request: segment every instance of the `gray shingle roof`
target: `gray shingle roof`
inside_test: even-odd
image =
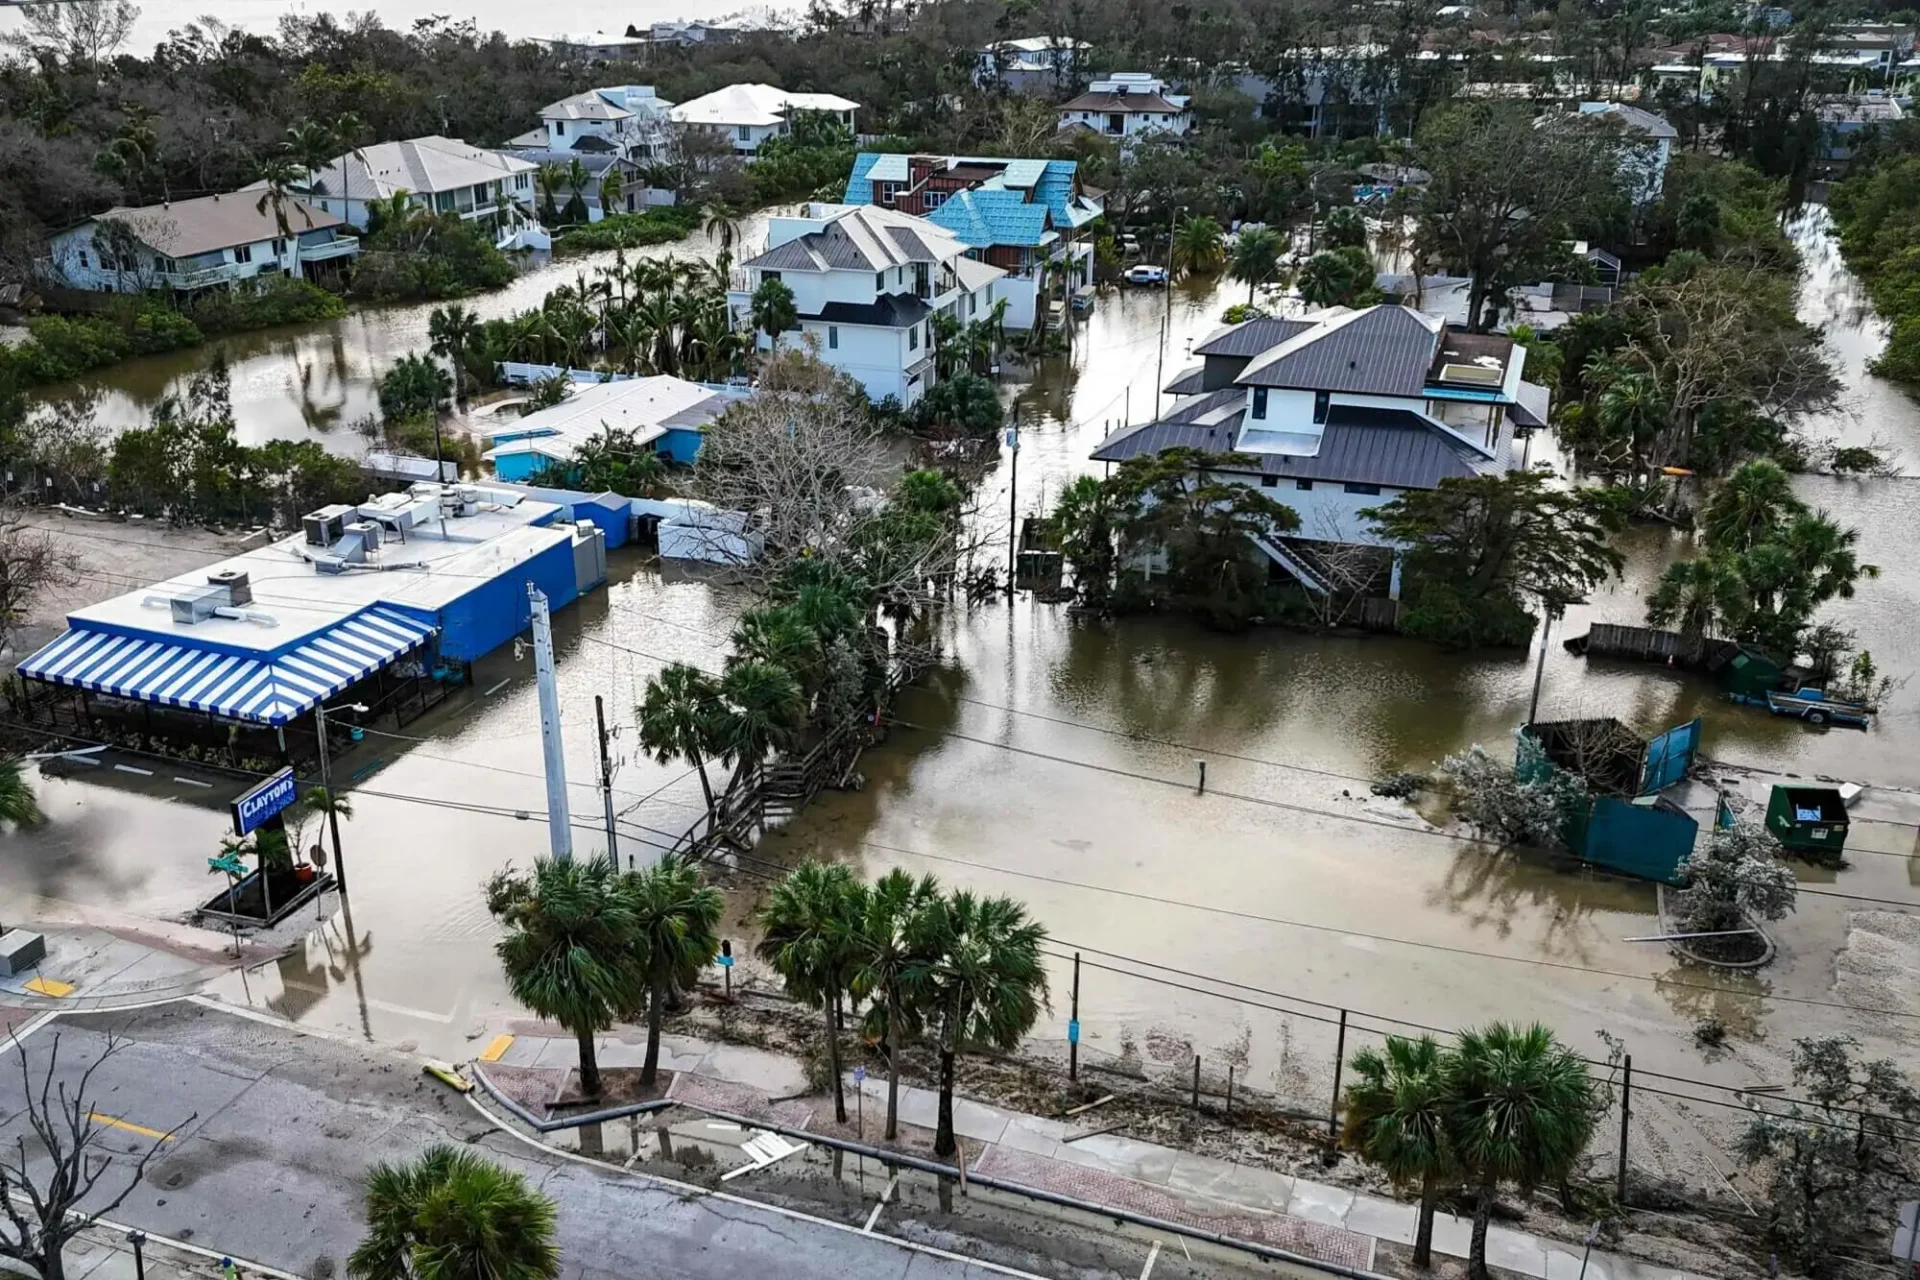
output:
[[[1216,331],[1193,348],[1193,354],[1200,356],[1238,357],[1251,358],[1313,327],[1314,322],[1296,318],[1258,317]]]
[[[831,323],[906,328],[923,320],[932,311],[926,302],[910,294],[888,294],[881,296],[872,304],[837,301],[825,303],[818,313],[804,315],[803,318]]]
[[[1369,308],[1337,321],[1318,336],[1295,345],[1292,338],[1248,366],[1237,378],[1242,385],[1280,387],[1408,397],[1420,397],[1438,340],[1433,321],[1408,308],[1390,304]]]
[[[1242,455],[1252,460],[1248,470],[1259,474],[1338,483],[1372,484],[1392,488],[1433,489],[1445,478],[1466,478],[1482,473],[1489,465],[1483,455],[1411,411],[1339,405],[1332,406],[1317,454],[1307,456],[1258,453]],[[1239,416],[1213,426],[1201,422],[1162,420],[1110,437],[1092,454],[1093,460],[1119,462],[1181,446],[1226,453],[1238,436]]]
[[[115,221],[127,227],[142,243],[168,257],[184,257],[342,225],[342,219],[290,197],[283,198],[280,211],[284,212],[288,229],[283,233],[273,201],[263,201],[264,191],[251,190],[134,208],[116,207],[97,215],[97,220]]]

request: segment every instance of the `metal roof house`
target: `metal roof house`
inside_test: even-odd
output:
[[[729,139],[736,155],[750,160],[764,142],[790,132],[792,116],[803,113],[829,115],[853,134],[858,103],[833,94],[790,92],[764,83],[732,85],[671,108],[672,119],[682,127],[706,129]]]
[[[540,110],[541,127],[509,141],[508,150],[559,153],[611,153],[627,159],[648,160],[662,157],[668,148],[672,103],[657,96],[651,86],[623,85],[586,90],[545,106]]]
[[[1103,215],[1103,206],[1083,190],[1076,161],[867,152],[856,156],[845,193],[845,203],[872,205],[921,216],[952,233],[966,245],[970,257],[1002,269],[1007,276],[995,285],[993,299],[1009,302],[1004,322],[1008,329],[1031,329],[1037,315],[1041,288],[1040,268],[1049,263],[1065,263],[1065,279],[1050,282],[1066,294],[1092,280],[1093,244],[1086,229]]]
[[[983,316],[991,306],[990,293],[1003,274],[999,268],[969,258],[964,242],[928,219],[872,205],[809,204],[803,216],[776,216],[769,221],[767,247],[740,263],[728,295],[729,308],[739,326],[750,328],[752,294],[768,280],[779,280],[793,292],[802,339],[813,345],[821,359],[859,381],[876,403],[891,397],[907,408],[917,402],[936,381],[932,316],[944,312],[963,324]],[[773,343],[763,332],[755,337],[764,349]]]
[[[528,624],[530,581],[558,609],[604,578],[604,538],[593,526],[560,523],[562,508],[501,490],[427,482],[353,506],[330,506],[305,516],[301,532],[212,566],[70,612],[65,633],[20,663],[17,671],[30,715],[88,723],[104,714],[140,715],[150,736],[254,730],[254,754],[288,756],[287,731],[324,701],[342,697],[370,705],[372,716],[420,704],[450,675],[511,640]]]
[[[482,454],[502,480],[519,482],[550,474],[562,479],[583,444],[611,430],[630,433],[636,448],[682,464],[691,464],[699,448],[704,427],[746,392],[723,392],[673,376],[663,375],[608,381],[578,388],[564,401],[508,423],[492,433],[490,447]]]
[[[285,199],[278,209],[254,193],[230,193],[136,208],[115,207],[54,235],[45,264],[60,283],[82,290],[130,293],[162,288],[185,291],[237,284],[265,276],[313,277],[323,264],[344,262],[358,253],[359,241],[342,232],[343,219],[294,199]]]
[[[1260,487],[1301,516],[1296,540],[1386,545],[1360,511],[1384,503],[1403,490],[1436,488],[1445,479],[1502,473],[1514,467],[1514,433],[1534,426],[1546,390],[1523,381],[1526,350],[1502,335],[1472,334],[1410,308],[1389,304],[1360,309],[1332,308],[1302,316],[1253,319],[1212,334],[1193,349],[1203,362],[1184,371],[1165,389],[1177,396],[1173,409],[1153,421],[1121,429],[1093,451],[1095,461],[1116,463],[1184,446],[1223,457],[1218,472]],[[1298,578],[1304,570],[1280,548],[1262,549]]]

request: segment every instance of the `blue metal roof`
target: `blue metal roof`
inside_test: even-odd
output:
[[[375,606],[274,657],[250,658],[155,638],[79,628],[69,631],[18,665],[22,676],[115,696],[272,725],[284,724],[426,641],[435,629],[398,611]]]
[[[1035,247],[1045,244],[1049,218],[1054,227],[1078,227],[1098,216],[1098,210],[1073,202],[1077,161],[983,157],[943,157],[967,163],[1005,166],[1005,171],[969,191],[958,193],[928,215],[930,220],[956,234],[971,247],[982,248],[993,245]],[[846,204],[871,204],[874,200],[873,182],[876,176],[889,181],[904,181],[904,157],[896,153],[860,153],[856,156],[843,198]]]

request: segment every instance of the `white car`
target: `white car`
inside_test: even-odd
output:
[[[1167,270],[1161,266],[1145,264],[1138,264],[1128,269],[1124,274],[1124,278],[1128,283],[1138,285],[1161,286],[1167,284]]]

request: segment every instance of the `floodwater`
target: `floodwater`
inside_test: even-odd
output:
[[[428,322],[442,302],[356,309],[345,317],[325,322],[233,335],[195,348],[123,362],[76,381],[43,389],[38,398],[49,403],[91,403],[96,421],[114,431],[147,424],[162,397],[181,392],[190,377],[222,356],[230,367],[236,434],[242,443],[257,445],[273,439],[315,439],[343,456],[360,457],[369,441],[352,428],[356,421],[378,414],[378,380],[401,356],[429,349]],[[563,256],[531,255],[524,271],[506,288],[459,301],[483,319],[500,318],[538,306],[553,288],[592,279],[621,255],[605,251]],[[655,257],[710,258],[720,246],[703,231],[683,241],[625,252],[626,262]],[[739,244],[760,244],[770,210],[749,215],[738,223]],[[484,433],[484,417],[476,411],[474,428]],[[467,425],[456,415],[452,427]]]
[[[1784,956],[1758,980],[1719,981],[1678,966],[1661,947],[1627,940],[1656,932],[1652,887],[1430,833],[1399,805],[1369,797],[1365,780],[1388,768],[1422,768],[1476,741],[1503,755],[1526,712],[1536,654],[1454,655],[1393,638],[1321,639],[1274,631],[1223,637],[1181,620],[1074,621],[1064,608],[1022,599],[959,610],[942,624],[947,663],[904,697],[892,739],[863,758],[864,789],[827,795],[755,855],[777,865],[812,856],[846,859],[870,876],[895,865],[1025,901],[1057,942],[1086,956],[1079,1016],[1088,1055],[1127,1052],[1176,1066],[1195,1053],[1304,1103],[1326,1093],[1338,1035],[1332,1023],[1278,1014],[1292,997],[1444,1029],[1499,1016],[1542,1019],[1589,1053],[1601,1028],[1627,1038],[1638,1068],[1748,1081],[1775,1077],[1790,1036],[1843,1027],[1904,1054],[1904,1020],[1861,1026],[1826,1001],[1848,917],[1838,900],[1811,897],[1778,933]],[[514,1008],[499,977],[478,884],[495,867],[545,851],[539,737],[530,656],[507,650],[480,664],[474,687],[405,731],[422,741],[371,738],[344,766],[359,779],[346,840],[354,920],[337,915],[290,958],[223,983],[222,993],[328,1026],[454,1055]],[[1913,688],[1901,691],[1872,731],[1817,733],[1718,701],[1706,684],[1652,667],[1584,663],[1558,644],[1596,619],[1639,621],[1644,590],[1686,540],[1657,530],[1630,536],[1626,577],[1568,616],[1548,642],[1541,716],[1616,715],[1645,733],[1702,715],[1709,755],[1758,766],[1920,787]],[[84,781],[47,784],[48,830],[12,841],[26,853],[0,862],[0,890],[175,919],[211,888],[201,870],[224,825],[215,799],[197,803]],[[644,678],[668,659],[714,664],[736,600],[724,591],[621,561],[614,584],[557,617],[574,819],[582,849],[600,848],[592,728],[594,694],[622,726]],[[1017,492],[1002,465],[980,490],[983,523],[1044,509],[1113,424],[1150,413],[1168,295],[1142,290],[1108,293],[1077,331],[1074,352],[1023,392]],[[1915,666],[1909,631],[1920,571],[1905,554],[1908,481],[1804,479],[1800,491],[1861,527],[1864,551],[1886,574],[1831,610],[1899,677]],[[1920,412],[1860,370],[1877,336],[1814,211],[1794,227],[1810,258],[1805,314],[1826,321],[1857,404],[1824,429],[1894,442],[1910,468],[1920,453]],[[640,756],[627,727],[615,743],[623,852],[645,857],[695,817],[697,782]],[[1855,827],[1853,868],[1804,876],[1865,896],[1912,900],[1914,830],[1866,821]],[[1238,291],[1201,287],[1173,292],[1167,375]],[[1692,1024],[1717,1016],[1741,1041],[1731,1062],[1708,1068],[1690,1045]],[[1060,1041],[1070,1013],[1068,963],[1054,960],[1052,1009],[1038,1033]],[[728,929],[742,939],[752,893],[738,895]]]

